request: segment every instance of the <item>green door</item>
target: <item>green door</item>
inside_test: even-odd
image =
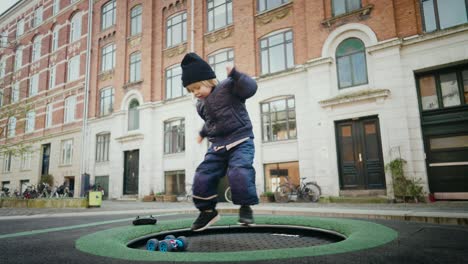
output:
[[[95,184],[96,186],[100,186],[104,190],[104,194],[102,198],[104,200],[108,198],[109,188],[109,176],[96,176],[95,179]]]

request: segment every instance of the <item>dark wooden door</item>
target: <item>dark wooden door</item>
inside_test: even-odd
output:
[[[124,162],[124,184],[123,195],[131,195],[138,194],[139,162],[139,150],[134,150],[130,151],[126,151],[124,157],[125,161]]]
[[[43,145],[42,146],[42,162],[41,175],[45,175],[49,174],[49,169],[50,151],[50,144],[45,144]]]
[[[381,147],[381,143],[379,125],[377,117],[366,118],[341,121],[336,123],[336,131],[338,151],[338,156],[340,176],[340,185],[342,189],[385,189],[385,178],[383,161]]]

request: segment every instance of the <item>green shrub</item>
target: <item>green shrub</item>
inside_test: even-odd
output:
[[[406,160],[399,158],[392,161],[385,166],[386,170],[391,172],[392,176],[394,193],[395,198],[399,198],[406,202],[409,198],[416,202],[423,201],[424,192],[422,187],[420,184],[422,179],[409,179],[405,177],[404,172],[404,165],[406,164]]]
[[[47,175],[42,175],[40,181],[40,183],[46,183],[50,185],[48,186],[53,186],[54,180],[54,179],[53,175],[49,174],[45,174]]]

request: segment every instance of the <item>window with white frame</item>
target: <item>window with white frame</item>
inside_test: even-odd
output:
[[[336,55],[337,71],[339,88],[346,88],[359,85],[365,84],[368,82],[367,75],[367,66],[366,61],[365,48],[364,43],[360,40],[356,38],[349,38],[340,43],[336,51]]]
[[[175,120],[169,121],[164,122],[164,153],[167,154],[183,152],[185,151],[185,123],[184,119]]]
[[[131,9],[131,26],[130,30],[131,36],[133,36],[141,33],[142,31],[142,7],[141,5],[137,5]]]
[[[8,137],[10,138],[15,136],[16,132],[16,117],[10,117],[8,123]]]
[[[101,72],[109,71],[110,70],[114,69],[115,65],[115,58],[116,54],[115,44],[113,43],[106,46],[101,49]]]
[[[56,15],[60,10],[60,0],[53,0],[53,15]]]
[[[28,92],[29,97],[31,97],[37,95],[38,91],[39,79],[39,74],[34,74],[34,75],[30,77],[29,88],[29,94]]]
[[[292,31],[288,30],[265,37],[260,40],[260,44],[261,70],[262,74],[268,74],[278,72],[294,67],[293,35]]]
[[[54,65],[49,68],[49,89],[53,89],[55,87],[56,83],[56,65]]]
[[[51,52],[53,52],[57,50],[58,49],[59,39],[59,27],[57,26],[55,27],[54,28],[52,33],[51,48]]]
[[[231,24],[233,20],[232,15],[232,0],[207,0],[207,5],[208,27],[208,32],[224,27]]]
[[[185,186],[185,171],[183,170],[179,170],[177,171],[167,171],[163,174],[165,174],[165,188],[164,190],[166,194],[179,195],[184,194],[186,193]]]
[[[23,46],[19,46],[15,52],[14,70],[16,71],[18,70],[22,67],[23,55]]]
[[[354,10],[361,8],[361,0],[332,0],[332,9],[333,16],[337,16],[343,14],[348,13]]]
[[[24,19],[22,19],[17,22],[16,35],[18,37],[22,36],[24,33],[24,28],[25,24]]]
[[[208,62],[215,72],[216,75],[218,80],[223,80],[227,78],[226,66],[233,66],[234,60],[234,53],[233,49],[225,49],[227,50],[220,51],[214,54],[208,56]]]
[[[111,0],[102,6],[101,15],[101,30],[104,30],[114,25],[115,24],[116,16],[116,2],[115,0]]]
[[[39,60],[41,56],[41,49],[42,37],[40,36],[36,36],[33,42],[32,51],[32,57],[31,55],[32,62],[35,62]]]
[[[36,114],[34,110],[31,110],[26,113],[26,120],[25,129],[25,133],[30,133],[34,131],[35,127],[35,120]]]
[[[70,165],[72,164],[73,152],[73,141],[72,139],[68,139],[61,142],[61,160],[60,158],[61,165]]]
[[[80,75],[80,55],[79,55],[72,57],[68,62],[68,74],[67,79],[69,82],[78,79]]]
[[[262,133],[263,142],[267,142],[283,140],[294,139],[297,137],[296,125],[296,121],[295,100],[293,96],[286,96],[288,97],[279,98],[261,103],[261,111]]]
[[[12,86],[11,101],[11,103],[15,103],[19,101],[20,89],[19,82],[15,82]]]
[[[0,35],[0,48],[4,48],[8,47],[9,42],[8,39],[8,33],[6,32],[2,32]]]
[[[182,71],[180,65],[176,65],[166,70],[166,99],[170,99],[179,97],[185,95],[187,92],[185,88],[183,87],[181,79]]]
[[[136,130],[139,129],[139,104],[138,100],[134,99],[130,101],[128,112],[128,131]]]
[[[30,152],[23,152],[21,156],[21,162],[20,166],[21,170],[30,170],[31,168],[32,153]]]
[[[184,13],[173,16],[167,19],[166,26],[166,47],[171,47],[177,45],[186,41],[187,35],[186,31],[187,29],[187,15],[184,11]]]
[[[13,156],[11,152],[4,152],[3,155],[3,171],[4,173],[8,173],[11,172],[12,166],[12,156]]]
[[[114,89],[111,87],[107,87],[109,88],[105,88],[100,91],[100,115],[103,116],[111,114],[113,111],[114,93]]]
[[[98,134],[96,137],[96,162],[100,162],[109,161],[109,153],[110,137],[110,133],[106,133],[104,134]]]
[[[261,12],[269,10],[277,7],[290,1],[288,0],[257,0],[257,8],[258,12]]]
[[[467,23],[468,21],[468,1],[464,0],[421,0],[421,10],[423,21],[423,26],[425,31],[428,32],[439,30]]]
[[[76,13],[71,20],[70,29],[70,43],[71,43],[80,39],[81,35],[82,21],[82,17],[81,13]]]
[[[129,82],[135,82],[141,80],[141,52],[135,52],[130,55],[130,76]]]
[[[65,99],[64,118],[64,123],[66,124],[75,121],[76,102],[76,96],[71,96]]]
[[[6,72],[6,61],[5,57],[2,57],[0,60],[0,78],[3,78],[5,76]]]
[[[43,6],[39,6],[41,7],[36,8],[34,15],[34,19],[33,26],[36,27],[40,25],[42,23],[43,19]]]
[[[45,127],[48,128],[52,126],[53,122],[53,105],[54,104],[50,103],[46,106],[45,123]]]

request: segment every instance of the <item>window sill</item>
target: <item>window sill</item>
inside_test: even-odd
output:
[[[134,141],[141,141],[144,139],[144,135],[143,133],[135,132],[131,131],[133,132],[127,132],[127,134],[123,136],[114,139],[120,143],[124,143]]]
[[[368,4],[368,5],[359,9],[354,10],[350,12],[336,16],[323,20],[321,23],[323,26],[330,27],[335,23],[341,20],[346,18],[351,17],[359,16],[360,20],[368,16],[371,12],[374,7],[374,5],[372,4]]]
[[[111,70],[104,71],[99,73],[98,76],[99,80],[102,81],[108,80],[113,78],[114,72],[115,74],[115,69],[111,69]]]
[[[129,82],[123,85],[123,87],[124,89],[131,88],[135,86],[138,86],[143,83],[143,80],[141,79],[137,81]]]
[[[269,10],[264,11],[260,13],[255,16],[255,24],[260,25],[265,25],[270,23],[276,20],[280,20],[286,17],[290,14],[291,14],[292,9],[293,1],[289,2]]]
[[[61,168],[66,167],[72,167],[72,164],[61,164],[57,166]]]
[[[209,32],[204,35],[205,41],[207,41],[209,43],[214,43],[220,40],[225,39],[231,36],[234,30],[234,28],[233,24],[232,24],[225,26]]]
[[[163,52],[164,56],[169,58],[185,53],[187,49],[187,42],[183,42],[174,46],[169,47],[163,50]]]
[[[258,77],[257,80],[261,81],[262,80],[268,80],[273,78],[282,77],[286,75],[287,75],[305,70],[304,69],[302,66],[298,65],[287,69],[272,73],[263,74]]]
[[[319,101],[320,105],[325,108],[330,108],[334,106],[349,103],[366,100],[373,99],[377,101],[382,100],[388,97],[391,93],[389,89],[365,89],[367,90],[362,90],[345,94],[341,94],[331,98],[325,100]]]
[[[166,158],[172,158],[174,157],[181,156],[185,155],[185,151],[181,151],[183,152],[169,153],[163,153],[163,156]]]
[[[286,144],[297,143],[297,137],[295,138],[281,140],[271,141],[262,141],[262,143],[264,146],[268,146],[277,145]]]

